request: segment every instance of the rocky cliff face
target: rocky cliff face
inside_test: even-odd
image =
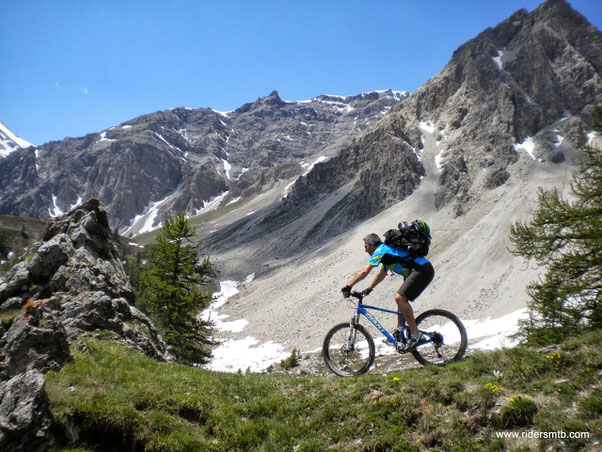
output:
[[[270,95],[231,112],[223,113],[208,109],[178,108],[146,115],[100,133],[46,144],[37,148],[13,153],[0,161],[0,213],[16,212],[22,215],[45,219],[50,215],[66,211],[83,199],[98,197],[106,208],[115,226],[137,233],[145,226],[144,213],[158,214],[147,224],[147,228],[159,223],[163,213],[183,210],[193,215],[207,209],[211,201],[216,205],[256,194],[270,187],[275,181],[300,175],[319,158],[327,159],[401,101],[408,93],[388,91],[349,96],[319,96],[309,101],[293,102],[283,101],[274,90]]]
[[[433,196],[423,199],[424,203],[437,209],[450,206],[458,217],[469,211],[485,192],[510,182],[510,166],[575,160],[577,138],[586,131],[591,105],[602,100],[602,34],[563,0],[549,0],[531,13],[520,10],[494,28],[488,29],[459,48],[442,71],[328,160],[315,165],[311,171],[298,179],[285,199],[215,234],[211,239],[216,249],[265,240],[266,235],[277,230],[284,244],[273,251],[275,255],[290,255],[310,244],[317,245],[394,205],[412,194],[426,176],[435,176],[437,183]],[[429,151],[430,161],[424,161],[424,144],[427,139],[435,144],[436,152]]]
[[[308,176],[297,183],[288,200],[294,204],[303,203],[309,194],[325,194],[354,180],[355,187],[346,201],[348,215],[361,219],[378,212],[409,195],[424,173],[420,156],[425,135],[435,136],[439,150],[436,159],[440,187],[433,201],[437,207],[454,202],[456,214],[461,215],[479,198],[479,193],[505,183],[509,177],[507,167],[517,162],[527,150],[530,158],[536,160],[562,161],[573,153],[570,144],[586,130],[590,106],[602,98],[602,34],[563,0],[549,0],[530,14],[522,9],[494,28],[485,31],[459,48],[444,69],[377,124],[327,163],[316,167]]]

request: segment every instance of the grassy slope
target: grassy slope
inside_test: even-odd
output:
[[[378,450],[503,450],[507,449],[534,450],[549,446],[560,450],[580,448],[599,450],[602,433],[602,332],[594,332],[564,344],[556,350],[541,351],[519,348],[474,355],[446,368],[424,368],[383,375],[367,375],[356,378],[293,378],[277,375],[217,373],[175,364],[159,363],[112,342],[87,341],[87,350],[74,352],[75,360],[57,373],[47,374],[47,387],[54,416],[61,427],[75,423],[79,428],[79,446],[89,451],[100,445],[118,450],[263,450],[267,451]],[[498,431],[589,432],[590,439],[506,440],[495,438]]]

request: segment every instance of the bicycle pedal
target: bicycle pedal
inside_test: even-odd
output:
[[[397,344],[396,347],[396,351],[400,354],[404,354],[408,353],[408,349],[407,351],[405,345],[401,344]]]

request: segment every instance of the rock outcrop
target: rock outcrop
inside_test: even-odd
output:
[[[82,336],[94,336],[111,330],[115,340],[131,346],[156,359],[169,360],[171,356],[168,348],[149,319],[132,305],[133,293],[115,249],[105,210],[100,207],[98,199],[91,199],[63,216],[49,221],[41,241],[34,245],[24,261],[14,266],[0,286],[0,311],[21,309],[8,328],[0,326],[0,396],[0,450],[46,450],[52,439],[48,431],[52,421],[44,388],[43,373],[58,369],[71,358],[70,344]]]
[[[41,241],[34,246],[23,262],[16,264],[7,274],[4,282],[0,287],[0,311],[23,307],[30,300],[38,300],[42,315],[47,316],[47,324],[52,324],[56,318],[70,339],[82,334],[91,334],[102,329],[113,331],[125,342],[158,359],[166,359],[169,355],[166,344],[161,340],[151,321],[131,304],[134,296],[113,242],[106,211],[100,207],[98,199],[93,198],[63,216],[49,220]],[[18,325],[16,321],[5,337]],[[128,322],[137,326],[132,328]],[[50,298],[45,302],[39,301]]]
[[[71,358],[66,331],[59,316],[60,305],[57,299],[30,301],[25,307],[22,314],[15,319],[9,329],[0,339],[0,356],[3,360],[0,364],[0,380],[11,378],[21,373],[34,370],[44,373],[51,370],[58,370],[65,362]]]

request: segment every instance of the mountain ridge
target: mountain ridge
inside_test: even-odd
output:
[[[310,164],[321,156],[327,157],[369,122],[379,117],[404,96],[402,92],[388,90],[351,96],[318,96],[309,101],[297,102],[283,101],[276,91],[226,114],[212,109],[174,108],[141,116],[99,133],[48,143],[36,149],[34,154],[10,157],[0,161],[0,173],[3,181],[13,181],[0,185],[3,200],[0,210],[13,210],[24,215],[43,218],[51,211],[65,211],[78,200],[94,195],[99,196],[114,220],[114,226],[137,233],[132,223],[135,217],[162,201],[159,218],[175,210],[186,210],[191,216],[205,208],[215,197],[224,195],[224,203],[241,196],[251,196],[264,190],[264,186],[282,178],[289,179],[304,172],[303,164]],[[29,177],[22,182],[15,174],[27,173]],[[40,200],[37,204],[30,203],[35,196]]]
[[[345,191],[343,198],[336,201],[303,239],[296,242],[300,245],[328,239],[402,201],[416,190],[425,174],[425,162],[421,159],[425,137],[432,134],[436,137],[436,166],[431,170],[438,173],[439,187],[430,201],[437,210],[451,203],[456,215],[463,215],[477,203],[484,192],[505,184],[510,178],[510,166],[516,164],[524,150],[535,161],[574,161],[577,156],[574,146],[578,136],[586,132],[590,105],[600,98],[602,91],[601,73],[596,68],[602,67],[602,34],[563,0],[545,2],[531,13],[520,10],[493,28],[486,30],[458,48],[442,71],[392,109],[388,114],[326,162],[315,165],[312,171],[297,180],[284,200],[268,209],[261,223],[289,223],[291,230],[298,230],[299,216],[310,213],[319,202],[337,192]],[[259,225],[255,228],[245,227],[256,234],[240,236],[239,243],[262,238],[266,230]],[[238,230],[237,224],[213,238],[219,242],[223,236],[232,246],[232,230]],[[574,86],[574,77],[588,80],[582,85]],[[587,44],[587,59],[577,50]],[[570,41],[557,38],[565,35],[570,36]],[[580,33],[573,32],[577,23]]]

